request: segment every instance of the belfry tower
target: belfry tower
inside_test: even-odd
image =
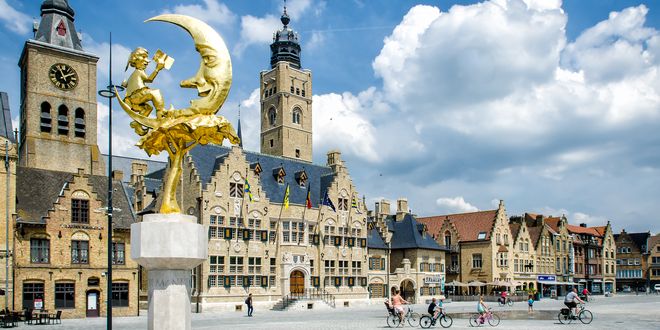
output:
[[[281,19],[283,27],[274,33],[271,49],[270,70],[261,72],[260,76],[261,124],[261,153],[312,162],[312,78],[311,71],[302,69],[300,59],[301,49],[297,33],[289,27],[290,20],[285,7]]]
[[[80,167],[90,174],[103,174],[104,168],[97,144],[97,106],[96,67],[98,56],[84,52],[74,24],[74,11],[69,5],[67,0],[44,0],[41,6],[41,21],[36,30],[35,38],[26,41],[19,62],[21,70],[21,96],[19,151],[20,165],[35,168],[76,173]]]

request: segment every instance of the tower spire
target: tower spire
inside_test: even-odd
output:
[[[271,68],[275,67],[277,63],[282,61],[290,63],[291,66],[297,69],[301,69],[300,58],[301,48],[299,42],[297,33],[289,27],[290,18],[287,12],[286,1],[284,1],[283,14],[282,12],[281,20],[283,27],[274,33],[273,42],[270,46],[271,50]]]
[[[74,18],[75,12],[69,5],[67,0],[44,0],[41,6],[41,21],[35,35],[36,40],[54,45],[78,50],[82,50],[81,42],[74,25]]]

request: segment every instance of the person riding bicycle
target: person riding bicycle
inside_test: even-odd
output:
[[[396,289],[395,294],[395,295],[391,297],[393,307],[394,308],[396,313],[399,315],[399,318],[402,322],[405,313],[404,309],[402,305],[404,304],[408,304],[408,302],[400,296],[400,291]]]
[[[488,311],[488,308],[484,302],[484,298],[481,294],[479,302],[477,306],[477,311],[480,315],[479,320],[480,324],[483,324],[485,321],[485,317]]]
[[[564,303],[569,309],[569,311],[575,311],[573,315],[577,315],[576,314],[577,303],[575,301],[575,300],[580,301],[578,302],[583,303],[585,302],[581,299],[580,299],[577,293],[578,292],[577,288],[573,288],[565,297]]]
[[[435,299],[437,298],[432,298],[432,300],[428,307],[428,308],[427,312],[432,315],[434,320],[438,318],[439,313],[442,313],[443,306],[442,305],[442,299],[441,297],[439,301]]]
[[[591,294],[587,288],[586,287],[582,290],[582,294],[585,301],[589,301],[588,296]]]
[[[507,299],[507,295],[508,295],[506,290],[505,290],[501,292],[501,297],[500,295],[499,301],[502,305],[506,304]]]

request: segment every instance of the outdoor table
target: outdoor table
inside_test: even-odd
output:
[[[33,314],[33,319],[36,323],[37,324],[48,324],[48,318],[49,314],[48,311],[44,310],[45,311],[34,311]]]

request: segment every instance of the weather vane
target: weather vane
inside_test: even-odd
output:
[[[200,144],[204,145],[210,143],[221,145],[226,138],[233,144],[238,144],[240,140],[231,124],[224,117],[216,115],[228,96],[232,80],[232,68],[229,53],[221,36],[207,24],[199,20],[185,15],[166,14],[150,18],[146,22],[159,21],[172,23],[186,30],[192,37],[201,59],[199,69],[194,76],[181,82],[180,86],[184,88],[197,88],[199,99],[191,100],[189,107],[182,109],[165,109],[163,97],[159,90],[150,88],[146,85],[154,81],[160,70],[169,69],[175,60],[159,50],[154,55],[153,60],[156,64],[156,69],[148,76],[146,72],[149,54],[145,48],[138,47],[131,53],[126,68],[133,67],[134,71],[123,84],[126,88],[126,95],[122,98],[115,89],[121,107],[133,120],[131,126],[141,137],[137,146],[146,151],[149,156],[158,154],[164,150],[169,154],[169,165],[164,177],[164,183],[160,213],[180,213],[175,193],[181,176],[183,158],[188,151]],[[150,116],[155,107],[155,118]]]

